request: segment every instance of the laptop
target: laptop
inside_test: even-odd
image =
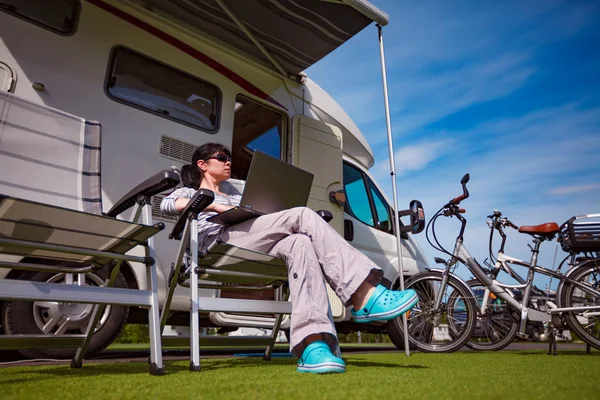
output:
[[[284,162],[259,151],[255,151],[252,160],[244,189],[239,206],[208,218],[207,221],[230,226],[243,222],[249,219],[299,206],[306,206],[313,180],[313,174]]]

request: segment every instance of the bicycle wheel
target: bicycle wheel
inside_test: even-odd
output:
[[[585,262],[572,273],[569,277],[574,280],[587,286],[592,290],[586,290],[566,281],[561,288],[559,295],[561,307],[583,307],[600,306],[600,295],[596,294],[600,291],[600,260],[591,260]],[[600,350],[600,316],[598,310],[590,311],[564,312],[569,327],[583,340],[583,341]],[[593,289],[597,293],[592,293]]]
[[[503,349],[514,340],[519,328],[519,324],[511,317],[509,308],[505,301],[498,298],[491,293],[487,301],[485,312],[481,312],[483,299],[486,287],[475,278],[466,282],[475,296],[477,307],[477,321],[473,332],[470,339],[466,344],[470,349],[481,351],[494,351]]]
[[[419,350],[425,352],[452,352],[458,350],[468,341],[474,327],[476,319],[476,304],[467,286],[455,277],[450,276],[446,286],[443,291],[439,307],[434,308],[436,294],[441,291],[442,276],[440,272],[431,271],[416,274],[406,282],[405,287],[415,290],[419,297],[419,303],[407,314],[409,342]],[[398,330],[402,331],[402,318],[392,320]]]

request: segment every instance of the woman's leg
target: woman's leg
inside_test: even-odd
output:
[[[370,259],[354,248],[345,240],[315,212],[305,207],[299,207],[259,217],[228,228],[219,237],[226,242],[241,247],[267,253],[281,240],[292,234],[301,234],[309,238],[318,261],[329,284],[346,306],[351,304],[354,293],[366,282],[374,286],[379,283],[383,274],[381,269],[373,263]]]
[[[333,350],[338,347],[336,331],[334,326],[328,315],[329,303],[323,274],[310,240],[307,236],[299,234],[293,234],[281,240],[270,250],[269,254],[282,258],[288,267],[288,271],[291,299],[293,306],[290,331],[290,351],[300,358],[307,344],[316,340],[324,340]]]

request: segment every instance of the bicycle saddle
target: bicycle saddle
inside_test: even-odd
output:
[[[521,233],[526,233],[526,234],[542,236],[542,237],[549,238],[553,236],[560,231],[559,227],[555,222],[546,223],[534,226],[522,226],[517,230]]]

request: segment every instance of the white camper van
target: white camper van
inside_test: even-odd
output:
[[[213,0],[0,0],[0,90],[85,118],[99,121],[102,126],[102,163],[103,203],[106,211],[123,193],[155,172],[189,163],[195,147],[210,141],[222,142],[233,150],[233,178],[245,179],[253,152],[258,149],[315,174],[308,206],[316,210],[328,210],[334,215],[330,224],[350,243],[383,268],[387,283],[393,285],[401,267],[406,275],[412,275],[428,266],[422,251],[408,233],[402,238],[403,260],[398,260],[392,222],[393,206],[369,173],[375,157],[364,136],[341,107],[302,72],[374,21],[384,25],[387,17],[365,0],[324,1]],[[38,333],[77,332],[87,314],[84,306],[80,310],[63,304],[33,303],[19,318],[30,322],[21,324],[2,316],[3,329],[12,333]],[[164,299],[167,281],[178,243],[167,239],[173,219],[159,213],[160,195],[154,199],[153,219],[165,222],[168,227],[157,238],[157,258],[159,265],[160,297]],[[273,318],[211,312],[200,325],[231,329],[239,327],[269,327]],[[112,314],[109,307],[101,319],[101,336],[110,341],[125,322],[144,323],[136,309]],[[189,299],[188,292],[178,287],[173,302],[169,324],[189,324]],[[340,332],[356,330],[346,309],[330,290],[332,313]],[[145,267],[130,264],[123,266],[121,284],[141,288],[146,286]],[[27,273],[0,268],[0,277],[70,282],[67,276]],[[385,332],[386,325],[361,326],[362,331]],[[36,355],[63,356],[65,349],[50,349]],[[334,201],[336,192],[345,191],[345,207]],[[205,290],[205,296],[232,296],[236,294]],[[89,352],[102,348],[108,343],[96,339]],[[101,284],[102,280],[89,274],[87,284]],[[39,332],[24,332],[22,326],[37,327]],[[0,175],[20,173],[16,171],[0,171]],[[268,297],[273,293],[261,292],[259,296]]]

